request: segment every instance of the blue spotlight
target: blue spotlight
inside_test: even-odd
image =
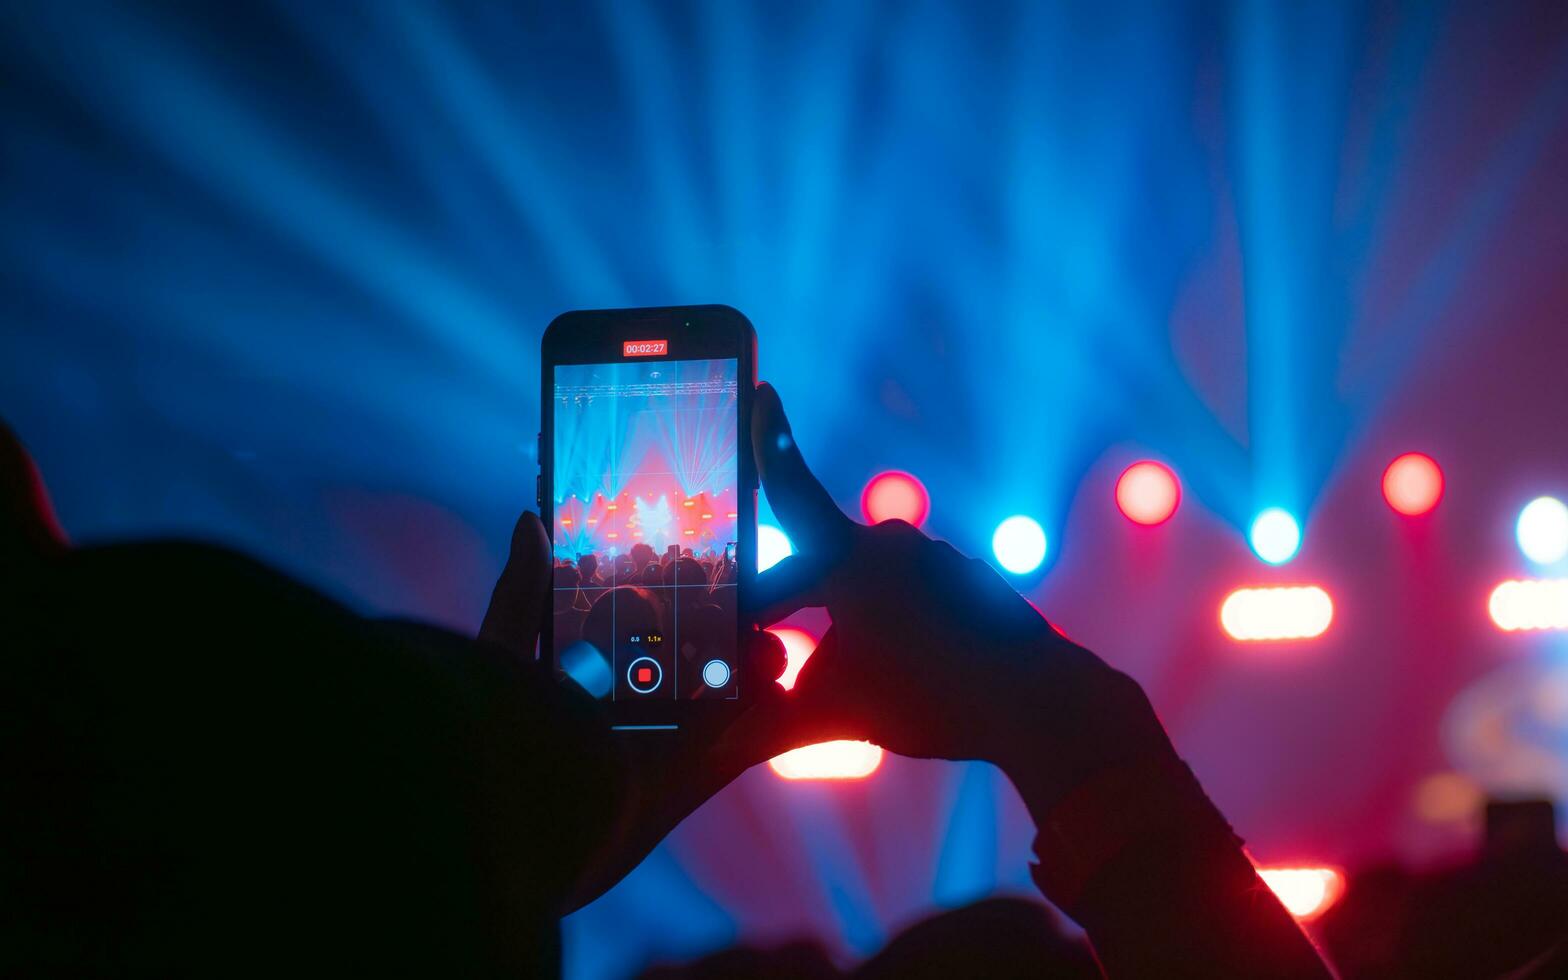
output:
[[[1291,560],[1299,549],[1301,538],[1300,528],[1295,518],[1283,509],[1272,507],[1260,512],[1253,522],[1249,534],[1251,547],[1260,559],[1270,564],[1282,564]]]
[[[1521,550],[1532,562],[1542,565],[1554,564],[1568,554],[1568,507],[1560,500],[1547,495],[1534,499],[1522,509],[1516,525],[1516,537]]]
[[[993,551],[998,561],[1005,570],[1014,574],[1024,574],[1034,571],[1044,560],[1047,549],[1046,535],[1040,525],[1033,519],[1022,515],[1015,515],[1001,522],[994,533],[992,541]]]
[[[793,546],[785,533],[776,526],[760,523],[757,530],[757,549],[758,571],[765,571],[793,553]]]

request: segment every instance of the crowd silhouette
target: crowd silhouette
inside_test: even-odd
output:
[[[1374,864],[1351,871],[1344,898],[1309,926],[1312,937],[1338,975],[1348,978],[1420,978],[1426,980],[1463,980],[1467,978],[1554,978],[1568,975],[1568,856],[1555,841],[1555,812],[1545,800],[1494,800],[1485,805],[1482,844],[1473,856],[1441,867],[1414,870],[1395,864]],[[1068,932],[1046,906],[1018,896],[985,900],[920,921],[894,937],[885,948],[859,964],[844,965],[820,944],[806,937],[769,946],[738,946],[683,963],[659,963],[643,971],[642,980],[716,980],[726,977],[852,978],[918,976],[1072,979],[1102,975],[1084,938]]]
[[[746,769],[782,751],[827,738],[868,738],[905,756],[992,761],[1015,784],[1037,827],[1035,879],[1042,894],[1084,930],[1074,939],[1040,903],[996,899],[913,926],[853,976],[1326,977],[1330,972],[1313,944],[1258,878],[1241,842],[1176,752],[1138,684],[1058,633],[992,569],[897,521],[866,528],[844,517],[804,463],[774,391],[758,388],[752,440],[764,486],[799,553],[761,576],[741,615],[761,627],[805,606],[826,606],[833,624],[789,693],[769,683],[785,666],[778,641],[755,631],[739,667],[757,681],[755,703],[720,728],[664,741],[612,737],[601,705],[534,655],[544,615],[569,616],[585,642],[602,640],[607,603],[658,626],[674,606],[697,622],[734,598],[732,556],[638,553],[555,560],[537,515],[522,515],[477,639],[409,622],[366,619],[249,558],[211,546],[173,541],[74,548],[54,520],[32,461],[7,431],[3,443],[4,761],[9,801],[0,811],[6,846],[0,972],[10,975],[369,973],[537,976],[559,971],[558,918],[609,889],[685,816]],[[1388,875],[1360,880],[1322,930],[1349,976],[1548,975],[1562,964],[1563,859],[1539,810],[1497,811],[1488,862],[1455,883]],[[659,967],[650,976],[841,976],[838,967],[807,942],[773,950],[738,949],[692,965]],[[1458,947],[1487,940],[1490,959]],[[1449,922],[1475,926],[1442,941]]]

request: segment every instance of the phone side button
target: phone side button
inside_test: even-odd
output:
[[[536,474],[536,506],[542,513],[542,474]]]

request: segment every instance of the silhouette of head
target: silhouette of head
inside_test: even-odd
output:
[[[644,542],[637,542],[630,550],[630,557],[637,571],[656,561],[656,553],[653,547]]]
[[[909,927],[852,974],[858,980],[879,980],[912,976],[1012,978],[1098,978],[1102,975],[1086,943],[1064,935],[1054,914],[1043,904],[1018,898],[992,898],[934,916]]]
[[[552,604],[555,611],[560,612],[571,607],[575,599],[575,594],[580,582],[579,572],[573,565],[556,565],[553,570]]]
[[[649,589],[633,586],[619,586],[600,595],[585,619],[583,627],[583,639],[593,645],[610,661],[617,637],[665,632],[665,606]]]

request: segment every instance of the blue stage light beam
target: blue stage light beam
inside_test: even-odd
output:
[[[956,784],[946,832],[937,859],[932,898],[939,906],[953,908],[984,898],[995,890],[997,884],[998,850],[997,771],[993,765],[981,762],[961,763],[952,776]]]
[[[1341,149],[1340,133],[1351,88],[1345,83],[1351,35],[1348,6],[1317,4],[1291,8],[1253,4],[1237,8],[1230,53],[1234,82],[1231,128],[1240,138],[1233,158],[1238,190],[1236,205],[1243,249],[1247,327],[1249,442],[1254,457],[1254,499],[1275,502],[1298,513],[1306,510],[1339,450],[1346,422],[1335,392],[1335,371],[1350,312],[1342,281],[1333,274],[1331,233]],[[1311,86],[1296,84],[1304,76],[1315,80]]]

